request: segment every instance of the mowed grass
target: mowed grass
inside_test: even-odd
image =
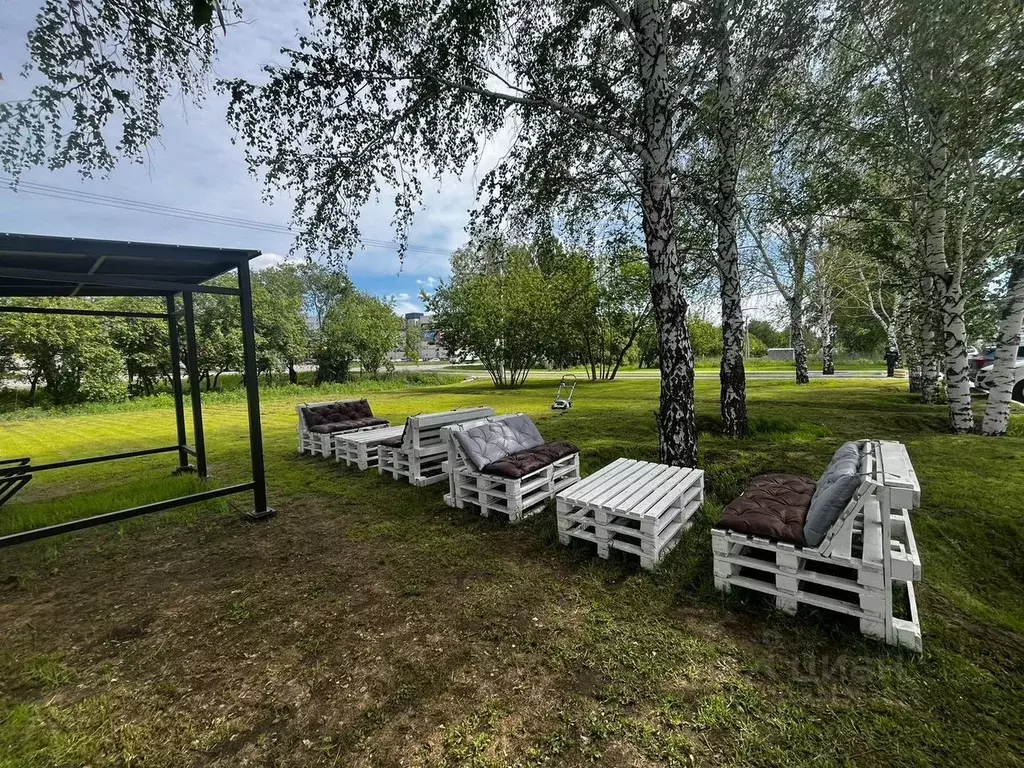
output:
[[[562,766],[1021,765],[1020,735],[1024,730],[1024,472],[1024,417],[1015,415],[1011,437],[999,440],[944,435],[945,409],[915,404],[900,381],[816,381],[804,389],[780,380],[750,383],[753,436],[742,443],[719,438],[715,381],[697,382],[708,497],[702,519],[658,570],[647,574],[628,557],[602,561],[586,545],[559,546],[552,509],[516,527],[444,507],[441,486],[420,489],[295,453],[295,403],[346,395],[284,388],[264,393],[263,416],[270,494],[279,516],[264,524],[247,524],[234,512],[252,501],[243,497],[0,552],[0,766],[329,765]],[[923,504],[914,521],[925,570],[918,594],[926,651],[920,656],[864,640],[836,617],[812,612],[786,618],[755,596],[719,596],[712,587],[708,528],[751,476],[774,469],[818,475],[839,443],[864,436],[905,441],[923,486]],[[480,404],[531,414],[548,440],[569,439],[581,446],[585,474],[620,456],[656,458],[657,381],[581,383],[573,412],[554,414],[550,381],[513,391],[494,391],[486,381],[370,392],[375,412],[398,423],[409,414]],[[198,487],[194,477],[169,477],[175,457],[168,455],[41,474],[0,515],[2,532],[149,501]],[[173,413],[165,407],[137,411],[104,411],[0,423],[3,456],[31,455],[36,462],[173,443]],[[214,484],[244,481],[248,468],[244,404],[211,397],[205,412]]]

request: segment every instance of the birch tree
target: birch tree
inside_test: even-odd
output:
[[[1018,358],[1018,350],[1022,344],[1022,325],[1024,321],[1024,236],[1018,239],[1010,264],[1008,284],[1008,294],[1000,321],[996,345],[996,354],[990,379],[989,397],[981,429],[982,435],[995,436],[1005,435],[1008,429],[1012,395],[1022,395],[1022,387],[1017,383],[1015,365]]]
[[[682,287],[685,270],[676,239],[673,174],[695,110],[693,88],[703,76],[709,62],[698,29],[703,20],[698,7],[669,0],[637,0],[627,5],[611,0],[591,4],[562,0],[543,6],[509,0],[426,2],[419,0],[324,0],[313,5],[314,31],[286,53],[287,64],[268,68],[264,84],[231,81],[229,119],[245,139],[252,168],[264,176],[270,189],[294,192],[298,245],[341,261],[359,241],[359,210],[381,193],[395,199],[397,237],[405,238],[425,179],[460,172],[477,157],[485,142],[515,122],[513,147],[483,185],[482,215],[498,216],[546,186],[546,200],[570,188],[583,195],[572,159],[600,160],[639,201],[662,371],[659,415],[660,459],[667,464],[695,465],[698,440],[693,398],[693,355],[686,325],[688,302]]]
[[[884,121],[892,131],[878,135],[902,156],[897,168],[903,168],[912,226],[919,238],[921,295],[925,297],[921,328],[921,349],[925,400],[932,399],[931,348],[934,343],[933,311],[941,333],[950,428],[958,434],[974,430],[967,365],[967,296],[963,277],[971,265],[967,230],[977,198],[979,171],[1018,125],[1022,90],[1021,31],[1022,7],[1012,0],[990,0],[968,5],[952,0],[858,0],[850,5],[861,53],[862,81],[882,96],[873,103],[896,116]]]
[[[740,203],[737,187],[746,140],[769,100],[772,82],[808,42],[812,15],[808,11],[809,3],[798,0],[772,4],[761,0],[716,0],[714,7],[714,33],[716,68],[714,104],[716,196],[712,207],[712,218],[717,229],[716,258],[720,282],[723,347],[720,375],[721,387],[720,404],[725,434],[734,437],[744,437],[748,430],[743,353],[744,326],[738,232]]]

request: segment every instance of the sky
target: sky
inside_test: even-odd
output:
[[[241,144],[232,144],[233,132],[225,122],[226,98],[211,92],[201,108],[170,100],[163,109],[164,131],[144,164],[121,164],[106,178],[83,180],[73,168],[55,172],[37,168],[23,175],[24,181],[68,189],[286,226],[292,209],[287,199],[263,202],[261,181],[248,173]],[[255,249],[264,252],[256,267],[274,264],[286,258],[292,244],[291,236],[133,211],[11,190],[0,182],[0,231]],[[441,184],[426,184],[423,205],[410,232],[410,244],[432,250],[410,251],[401,265],[396,250],[380,246],[357,253],[347,269],[357,287],[375,295],[394,298],[396,312],[422,311],[420,292],[448,275],[448,253],[467,241],[465,229],[476,183],[503,149],[489,146],[480,161],[459,177],[446,177]],[[281,60],[280,47],[294,45],[300,31],[309,28],[304,3],[293,0],[248,0],[244,5],[246,23],[230,27],[223,38],[212,78],[237,77],[259,80],[262,65]],[[27,59],[26,37],[43,0],[1,0],[0,25],[0,101],[20,97],[30,86],[19,74]],[[366,239],[392,242],[392,208],[384,202],[367,208],[360,223]]]

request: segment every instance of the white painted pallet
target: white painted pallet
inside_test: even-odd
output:
[[[299,404],[296,409],[298,417],[298,454],[308,453],[326,458],[331,457],[334,453],[334,440],[337,435],[341,435],[380,429],[389,425],[388,424],[363,427],[352,430],[343,430],[338,432],[326,433],[312,432],[308,430],[303,413],[304,409],[334,404],[331,402]]]
[[[556,510],[560,542],[567,545],[572,538],[593,542],[600,557],[607,558],[614,549],[637,555],[643,568],[652,569],[676,546],[685,532],[692,526],[693,518],[704,501],[704,473],[699,470],[621,458],[557,495]]]
[[[363,471],[376,466],[378,461],[378,446],[381,441],[390,439],[402,435],[404,428],[399,426],[372,429],[364,431],[337,435],[334,442],[334,453],[336,462],[344,461],[347,466],[354,466]]]
[[[424,486],[444,481],[446,477],[443,466],[448,451],[440,431],[445,427],[463,422],[478,420],[495,414],[491,407],[473,407],[432,414],[424,414],[408,417],[401,446],[378,445],[378,472],[382,475],[390,474],[394,479],[405,478],[413,485]]]
[[[456,431],[467,430],[487,422],[523,416],[522,412],[504,416],[473,421],[447,427],[442,431],[447,450],[444,470],[449,482],[449,492],[444,496],[445,504],[464,510],[468,506],[477,508],[482,516],[487,517],[492,513],[506,515],[511,523],[516,523],[543,510],[548,502],[556,493],[578,481],[580,476],[579,453],[571,454],[521,478],[513,479],[478,471],[465,456],[459,443],[452,435]]]
[[[778,609],[794,615],[801,605],[831,610],[857,618],[862,634],[921,652],[922,639],[913,583],[921,578],[921,563],[910,521],[910,509],[920,501],[920,489],[904,446],[897,443],[868,442],[860,460],[861,485],[819,547],[805,547],[765,537],[719,529],[712,530],[715,587],[728,593],[734,585],[773,596]],[[894,589],[905,588],[909,611],[907,618],[894,615]],[[893,506],[906,502],[913,506],[906,508]]]

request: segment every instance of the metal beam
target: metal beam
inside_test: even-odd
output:
[[[233,249],[126,241],[112,241],[96,239],[2,233],[0,237],[0,250],[12,253],[49,255],[130,257],[138,258],[236,262],[250,260],[261,253],[257,250]]]
[[[31,470],[35,472],[84,465],[109,461],[131,458],[170,452],[180,451],[180,444],[162,447],[93,457],[84,458],[31,466]]]
[[[206,454],[200,380],[198,365],[198,350],[195,323],[193,295],[189,292],[184,292],[183,297],[186,337],[186,367],[189,383],[193,424],[193,434],[197,464],[197,469],[199,476],[205,478],[209,476]]]
[[[109,287],[132,288],[170,293],[187,291],[228,295],[239,295],[239,289],[216,286],[207,286],[200,284],[153,280],[121,275],[87,275],[80,273],[5,267],[0,269],[0,278],[16,279],[57,283],[96,285]],[[247,266],[247,262],[241,262]]]
[[[262,519],[272,516],[275,512],[267,505],[266,481],[263,448],[258,375],[257,371],[254,322],[250,273],[248,262],[239,263],[238,274],[243,343],[244,383],[246,392],[251,461],[254,490],[254,511],[248,515],[251,519]]]
[[[187,452],[183,449],[187,442],[181,373],[181,357],[178,322],[175,315],[176,309],[175,296],[171,294],[166,297],[167,312],[169,317],[168,324],[169,342],[171,365],[171,379],[175,413],[175,420],[178,444],[179,465],[178,471],[189,471],[190,467]]]
[[[253,482],[249,482],[206,491],[185,496],[122,510],[26,531],[15,533],[0,537],[0,548],[51,537],[108,523],[115,522],[178,507],[202,502],[234,494],[253,490]]]
[[[109,317],[152,319],[168,319],[168,315],[163,313],[151,312],[113,311],[63,308],[55,307],[31,307],[0,305],[0,313],[16,313],[31,314]],[[180,312],[175,316],[181,316]]]

